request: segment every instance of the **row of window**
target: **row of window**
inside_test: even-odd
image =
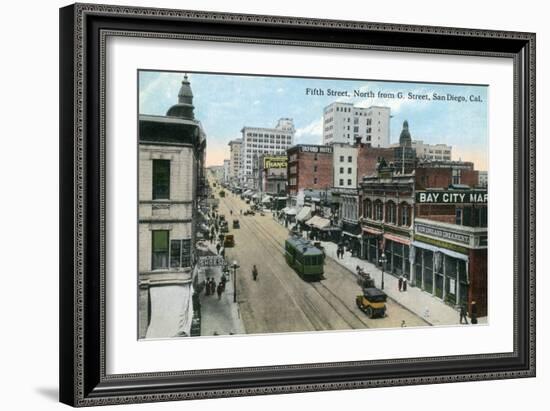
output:
[[[344,174],[345,170],[344,172],[345,168],[344,167],[340,167],[339,172],[340,170],[340,174]],[[347,171],[348,174],[352,174],[353,169],[350,166]]]
[[[351,163],[353,160],[353,156],[348,156],[347,159],[348,163]],[[342,155],[338,158],[340,158],[340,162],[344,162],[345,160],[345,156]]]
[[[347,185],[350,186],[354,185],[353,184],[352,179],[348,179],[347,181]],[[344,179],[339,179],[339,186],[344,186]]]
[[[364,201],[364,216],[367,218],[392,224],[406,226],[410,226],[411,222],[411,206],[406,203],[402,203],[398,206],[392,201],[388,201],[385,206],[385,214],[384,211],[384,203],[380,200],[372,201],[368,199]]]
[[[289,138],[291,137],[285,134],[279,134],[259,133],[253,133],[249,132],[245,134],[248,137],[256,137],[275,138]]]

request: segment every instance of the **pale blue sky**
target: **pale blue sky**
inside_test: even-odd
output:
[[[294,119],[296,130],[295,143],[321,144],[323,108],[334,101],[343,101],[366,107],[372,105],[390,106],[392,112],[390,137],[392,143],[398,141],[403,121],[408,120],[412,138],[429,143],[445,143],[453,146],[453,158],[476,162],[476,169],[487,170],[487,151],[488,129],[487,109],[488,88],[484,86],[345,80],[210,74],[188,73],[194,96],[195,115],[202,123],[207,135],[207,165],[220,164],[228,157],[228,141],[239,137],[242,126],[273,127],[280,117],[290,117]],[[183,73],[141,71],[139,79],[139,110],[141,114],[151,114],[164,115],[170,106],[176,103]],[[463,96],[468,100],[471,95],[480,96],[482,102],[428,101],[416,101],[407,99],[335,97],[306,95],[306,88],[316,88],[348,91],[351,97],[354,90],[371,90],[378,95],[378,91],[389,93],[403,92],[405,96],[410,92],[417,94],[427,93],[431,96],[435,93],[442,95],[450,94]]]

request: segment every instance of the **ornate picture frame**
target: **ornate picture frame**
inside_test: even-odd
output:
[[[346,389],[529,377],[535,377],[535,34],[530,33],[299,18],[84,4],[76,4],[60,9],[60,348],[60,401],[73,406],[84,406]],[[391,359],[384,358],[341,362],[325,362],[195,370],[190,369],[155,372],[109,374],[106,369],[107,333],[106,279],[108,251],[106,237],[110,222],[106,209],[106,160],[108,156],[106,128],[106,41],[111,37],[154,39],[187,39],[208,43],[279,45],[348,50],[363,50],[446,56],[474,56],[512,61],[513,67],[513,190],[513,275],[513,351],[503,352]]]

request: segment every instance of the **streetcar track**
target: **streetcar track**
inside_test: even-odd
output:
[[[274,275],[278,281],[285,290],[294,303],[300,310],[309,322],[312,328],[316,331],[320,331],[325,330],[322,320],[319,316],[318,310],[308,306],[308,311],[301,303],[300,305],[295,297],[295,290],[291,289],[286,282],[282,280],[280,276],[274,270]],[[250,230],[251,235],[253,235],[260,240],[259,232],[251,229],[252,224],[249,220],[245,220],[244,226]],[[260,241],[259,242],[264,248],[267,246]],[[279,266],[282,266],[281,262],[276,264]],[[257,226],[261,226],[258,223]],[[243,220],[239,220],[240,222]]]
[[[270,231],[257,220],[255,225],[249,220],[245,218],[246,224],[244,225],[250,229],[253,224],[257,228],[256,233],[262,233],[269,242],[278,250],[280,254],[284,256],[283,247]],[[318,288],[317,283],[310,283],[306,282],[319,296],[323,300],[327,303],[340,318],[345,323],[352,329],[360,328],[350,322],[333,303],[330,298],[323,294]],[[320,281],[318,285],[331,294],[332,298],[337,300],[344,308],[346,312],[350,313],[361,324],[366,328],[370,328],[364,319],[347,306],[344,300],[337,295],[324,284]],[[304,294],[304,299],[308,307],[316,314],[315,322],[320,321],[319,316],[319,311],[315,308],[307,295]],[[312,324],[317,329],[313,323],[312,317],[302,310],[304,314]],[[278,275],[276,275],[278,280],[282,283],[284,283]],[[324,325],[321,321],[321,329],[326,329]],[[260,235],[256,235],[256,238],[260,239]],[[300,304],[296,305],[300,308]],[[255,230],[251,230],[253,233]]]

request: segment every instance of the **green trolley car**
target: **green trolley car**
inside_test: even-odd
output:
[[[291,237],[285,241],[285,257],[288,264],[291,267],[306,281],[312,281],[319,280],[323,277],[324,269],[324,260],[325,256],[323,251],[313,245],[308,241],[300,237]]]

